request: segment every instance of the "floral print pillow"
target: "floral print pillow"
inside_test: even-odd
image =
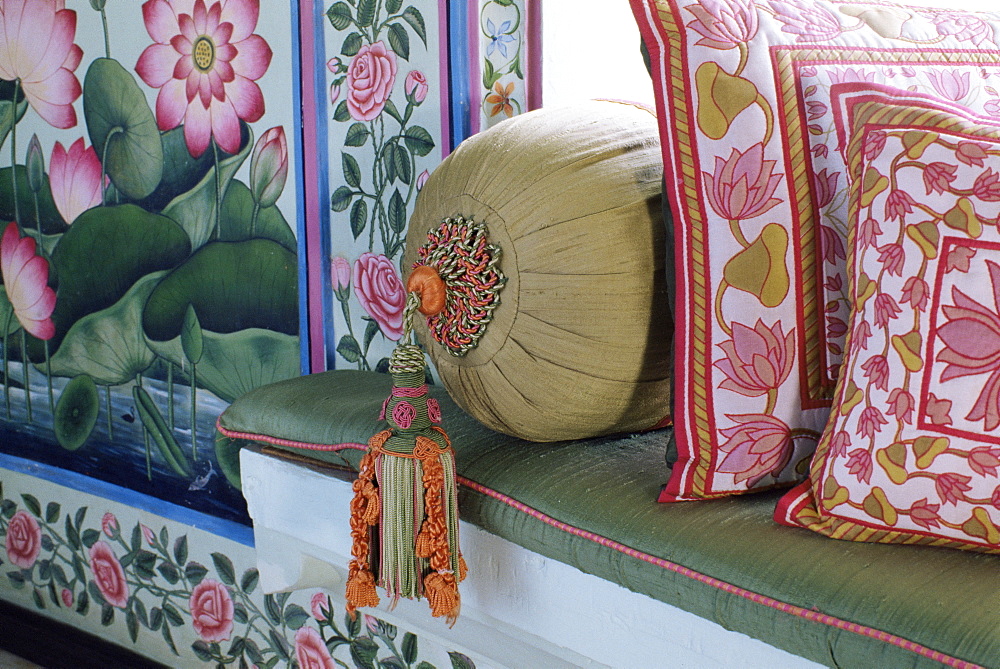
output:
[[[846,269],[848,183],[831,88],[850,83],[880,84],[953,102],[976,112],[1000,116],[1000,13],[963,11],[960,0],[947,9],[847,0],[630,0],[651,58],[669,198],[673,213],[676,268],[674,432],[678,456],[660,501],[703,499],[796,483],[803,478],[828,414],[845,352],[849,303]]]
[[[836,538],[861,541],[924,543],[1000,553],[1000,204],[1000,128],[957,115],[951,108],[898,100],[890,95],[860,96],[851,108],[854,132],[847,153],[851,178],[848,278],[851,307],[845,357],[836,393],[835,408],[812,462],[810,480],[786,494],[775,513],[780,523],[801,525]]]

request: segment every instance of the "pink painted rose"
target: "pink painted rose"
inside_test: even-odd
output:
[[[748,397],[761,396],[778,387],[788,378],[794,364],[794,333],[783,334],[780,321],[768,328],[759,318],[753,329],[739,323],[733,323],[733,338],[718,345],[726,356],[713,364],[728,377],[719,386]]]
[[[94,581],[103,597],[110,605],[121,608],[125,607],[129,598],[129,590],[124,571],[118,559],[113,552],[110,545],[102,541],[98,541],[89,549],[90,566],[94,576]]]
[[[341,85],[337,83],[332,83],[330,87],[330,91],[329,95],[330,99],[330,104],[332,105],[338,101],[341,91]]]
[[[792,441],[789,427],[782,421],[772,416],[764,414],[726,415],[738,425],[719,430],[728,441],[720,445],[720,451],[724,454],[719,466],[719,471],[735,474],[734,483],[746,481],[748,488],[752,488],[764,478],[769,475],[777,476],[790,460],[792,452]]]
[[[736,0],[729,2],[721,2],[717,0],[699,0],[698,4],[691,5],[685,8],[696,18],[686,25],[703,37],[696,44],[722,50],[733,48],[752,39],[758,30],[758,16],[754,0]]]
[[[318,621],[322,621],[326,620],[331,609],[331,605],[329,597],[325,592],[316,592],[311,599],[311,611],[314,618]]]
[[[9,223],[0,239],[0,270],[8,298],[14,310],[14,314],[25,331],[42,340],[49,340],[55,335],[55,327],[51,319],[51,315],[55,308],[56,298],[55,292],[48,286],[49,266],[45,259],[35,254],[36,242],[32,237],[20,237],[16,223]]]
[[[25,569],[29,569],[36,563],[41,547],[41,529],[33,516],[24,511],[17,511],[9,522],[5,542],[6,551],[9,559],[15,566]]]
[[[156,541],[156,536],[153,530],[146,526],[141,524],[140,526],[142,534],[147,544],[151,547],[155,545]]]
[[[412,100],[414,104],[419,105],[425,100],[428,93],[428,84],[425,75],[416,69],[408,73],[404,82],[404,90],[408,98]]]
[[[346,295],[346,292],[350,285],[351,275],[351,264],[347,259],[341,256],[335,256],[331,258],[331,272],[332,286],[335,292]]]
[[[370,45],[364,44],[349,64],[346,80],[348,90],[346,100],[349,113],[356,121],[370,121],[377,117],[383,109],[391,93],[397,70],[396,55],[380,41]]]
[[[192,591],[189,601],[193,627],[202,639],[209,642],[218,642],[229,639],[233,626],[234,605],[228,589],[220,582],[209,577],[201,581]]]
[[[313,627],[304,626],[295,633],[295,646],[296,658],[301,669],[336,669],[336,665],[320,634]]]
[[[83,55],[82,49],[74,43],[77,18],[75,11],[65,9],[65,0],[5,0],[0,7],[0,79],[11,81],[19,80],[25,99],[45,121],[54,127],[64,129],[76,126],[77,120],[73,104],[83,91],[75,73]]]
[[[267,130],[258,141],[252,154],[250,169],[250,184],[253,195],[261,208],[273,206],[283,191],[288,173],[288,157],[285,133],[280,125]]]
[[[73,605],[74,601],[74,596],[72,591],[67,588],[63,588],[61,591],[61,599],[65,607],[69,608]]]
[[[783,176],[773,173],[776,161],[764,160],[763,145],[759,142],[743,153],[733,148],[727,160],[716,155],[714,173],[702,172],[707,189],[710,204],[718,215],[728,220],[739,220],[752,218],[761,215],[782,201],[772,196]]]
[[[102,529],[105,535],[113,539],[119,532],[119,524],[115,514],[108,512],[102,516]]]
[[[71,225],[81,213],[102,203],[102,166],[93,147],[86,147],[82,137],[74,141],[67,151],[59,141],[55,141],[50,158],[50,187],[54,203],[66,223]],[[104,184],[111,183],[105,175]]]
[[[398,340],[402,335],[402,314],[406,299],[405,291],[395,266],[386,256],[365,252],[355,261],[353,269],[353,281],[355,293],[365,311],[375,320],[384,335],[391,340]]]
[[[232,155],[239,152],[241,141],[240,121],[253,122],[261,118],[265,110],[264,97],[256,81],[267,71],[273,54],[266,41],[255,33],[260,9],[258,0],[149,0],[142,5],[145,27],[153,42],[139,57],[135,70],[147,85],[160,89],[156,101],[156,119],[160,130],[166,131],[183,124],[186,146],[193,157],[201,157],[213,137],[221,149]]]

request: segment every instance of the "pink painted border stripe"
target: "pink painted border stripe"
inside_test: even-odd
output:
[[[789,604],[706,575],[678,564],[629,547],[606,537],[566,524],[511,497],[459,475],[458,480],[461,485],[501,502],[543,523],[574,536],[592,541],[602,546],[696,581],[703,584],[767,607],[820,624],[853,633],[895,646],[956,669],[985,669],[980,666],[942,653],[893,634],[844,620],[813,610]],[[325,445],[287,440],[264,435],[231,431],[217,424],[217,429],[226,436],[256,440],[274,444],[319,451],[334,452],[341,450],[365,450],[367,446],[357,443],[346,443]]]

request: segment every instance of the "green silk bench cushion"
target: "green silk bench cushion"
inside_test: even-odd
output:
[[[774,523],[771,517],[779,491],[710,501],[661,504],[655,501],[664,481],[663,454],[667,431],[548,444],[531,443],[489,431],[463,413],[439,387],[430,391],[441,402],[444,427],[452,439],[462,484],[460,504],[463,519],[522,546],[812,660],[836,667],[1000,667],[1000,557],[939,548],[842,542]],[[388,375],[338,370],[266,385],[236,400],[218,420],[223,434],[253,439],[329,463],[356,465],[367,438],[379,430],[378,412],[391,387]]]

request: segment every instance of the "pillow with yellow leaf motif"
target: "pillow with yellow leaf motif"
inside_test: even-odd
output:
[[[676,291],[674,432],[678,455],[661,501],[711,498],[800,481],[827,418],[842,358],[848,308],[845,270],[847,181],[835,125],[830,90],[836,83],[857,82],[884,84],[953,101],[978,112],[1000,114],[1000,13],[966,11],[957,0],[944,9],[851,0],[630,0],[652,63],[668,196],[673,210]]]
[[[849,219],[852,228],[848,258],[848,293],[851,305],[845,357],[835,396],[834,410],[812,461],[810,480],[786,494],[777,507],[776,520],[785,524],[800,525],[839,539],[893,543],[920,543],[1000,553],[1000,218],[1000,127],[956,112],[953,107],[915,101],[899,102],[902,90],[857,97],[848,107],[854,129],[847,152],[851,181]]]

